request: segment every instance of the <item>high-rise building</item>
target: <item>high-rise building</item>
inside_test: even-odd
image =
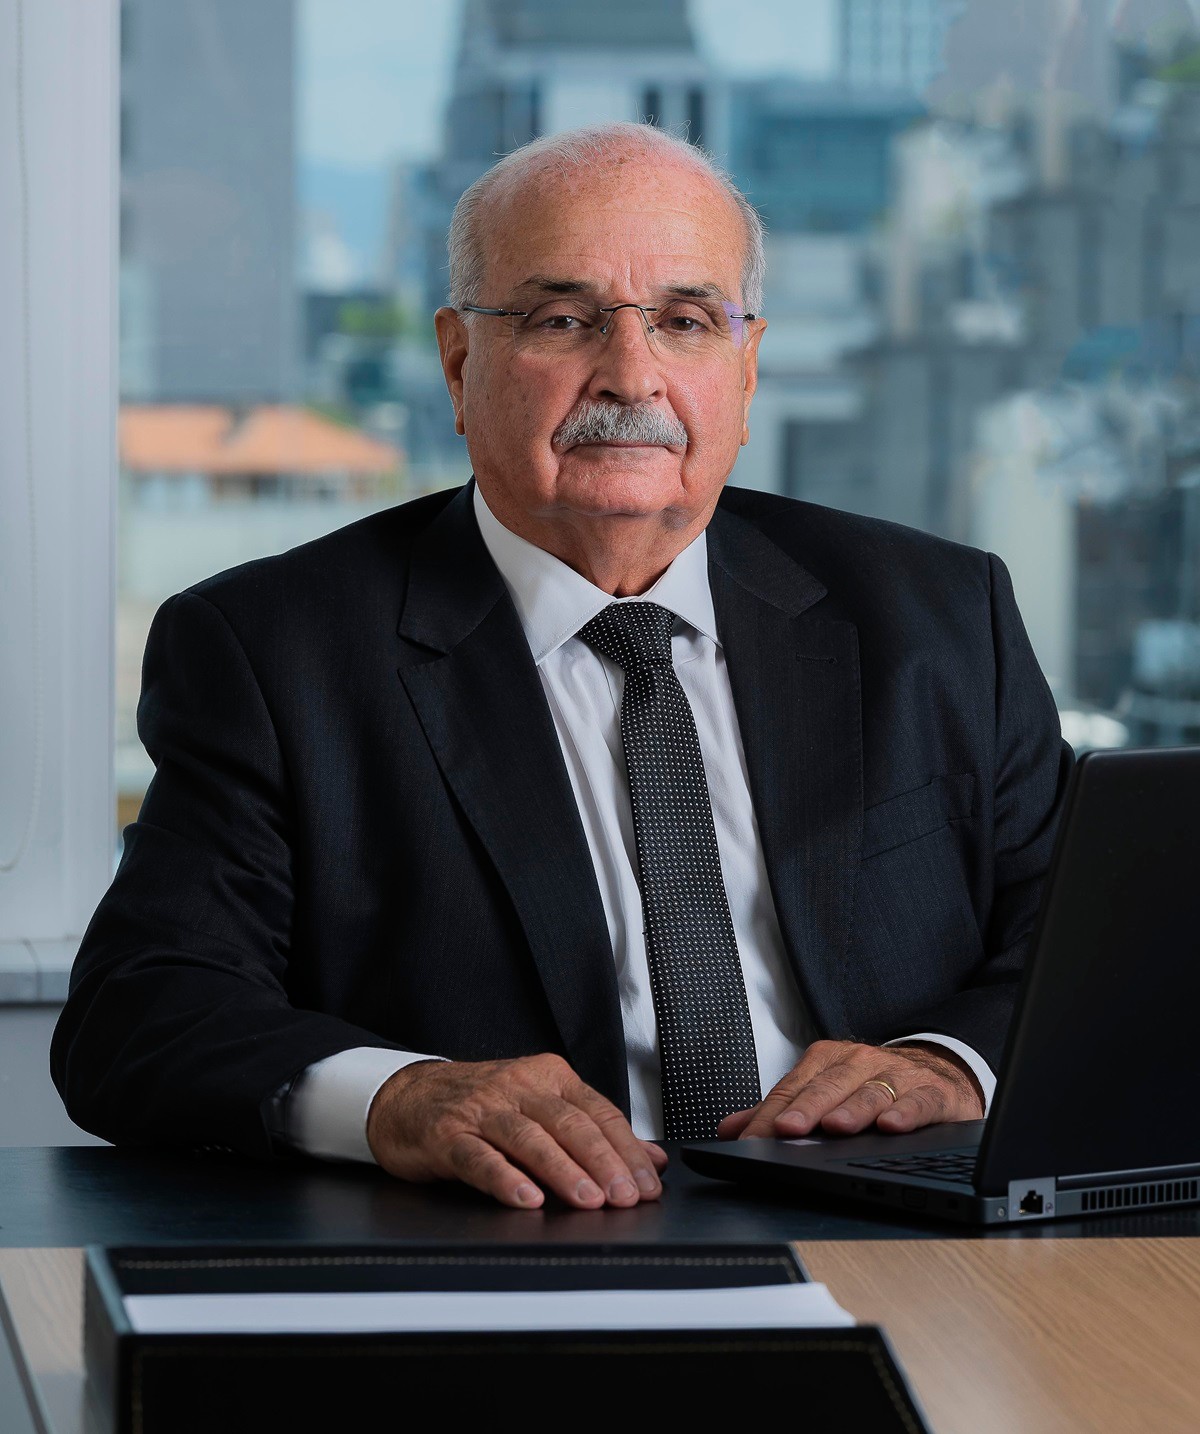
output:
[[[892,139],[925,113],[910,91],[852,87],[845,84],[795,79],[757,79],[735,82],[729,90],[729,166],[741,188],[760,211],[770,233],[863,233],[881,221],[892,194]]]
[[[692,142],[704,143],[708,128],[705,101],[706,65],[698,55],[684,0],[610,0],[602,7],[563,4],[558,0],[466,0],[455,81],[446,116],[447,155],[451,160],[485,166],[502,154],[535,137],[591,123],[645,119],[684,131]]]
[[[201,3],[124,0],[122,7],[121,125],[122,383],[124,397],[152,400],[264,401],[292,396],[297,358],[298,318],[294,274],[294,0],[205,0]]]
[[[734,481],[855,509],[876,499],[859,436],[864,417],[863,387],[850,371],[849,358],[879,333],[878,296],[871,292],[870,269],[875,235],[886,216],[895,190],[893,149],[898,136],[923,115],[923,107],[909,91],[850,86],[840,81],[757,79],[734,82],[729,88],[729,168],[767,224],[767,267],[764,309],[770,327],[759,354],[759,382],[752,418],[754,442],[741,451]]]
[[[1133,83],[1160,68],[1177,44],[1189,45],[1194,37],[1196,16],[1188,0],[1074,0],[1069,4],[1049,4],[1041,0],[956,0],[941,57],[941,73],[926,96],[933,106],[961,116],[975,115],[990,125],[1002,121],[1002,113],[1044,96],[1049,82],[1063,111],[1106,116],[1127,99]],[[904,9],[898,1],[882,0],[881,8]]]
[[[455,72],[445,119],[443,153],[430,176],[426,266],[427,303],[433,308],[446,297],[445,231],[457,196],[501,156],[537,137],[588,124],[648,120],[722,153],[725,147],[725,120],[716,110],[709,69],[697,50],[685,0],[610,0],[602,7],[561,3],[557,0],[466,0]]]
[[[838,18],[839,66],[841,78],[849,84],[903,89],[919,95],[940,72],[943,64],[943,47],[949,26],[964,7],[964,0],[840,0]]]

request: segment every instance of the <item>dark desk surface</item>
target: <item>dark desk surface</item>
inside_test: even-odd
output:
[[[95,1434],[84,1417],[80,1245],[215,1242],[566,1242],[795,1241],[808,1268],[858,1320],[884,1325],[939,1434],[1122,1434],[1129,1429],[1195,1432],[1200,1423],[1200,1209],[1039,1224],[981,1235],[961,1228],[841,1211],[831,1204],[773,1197],[702,1179],[673,1159],[663,1201],[625,1212],[507,1211],[463,1188],[401,1185],[374,1168],[300,1163],[288,1166],[100,1148],[0,1148],[0,1247],[0,1273],[0,1431],[32,1434],[26,1390],[51,1434]],[[18,1362],[4,1363],[5,1332]]]
[[[1080,1221],[1058,1221],[980,1234],[966,1228],[827,1203],[755,1192],[694,1174],[673,1157],[662,1200],[629,1210],[569,1211],[558,1204],[535,1212],[509,1211],[463,1187],[403,1185],[373,1167],[316,1163],[270,1164],[226,1157],[173,1155],[107,1148],[0,1147],[0,1246],[75,1247],[90,1244],[181,1243],[216,1241],[366,1242],[383,1241],[593,1242],[910,1240],[927,1238],[980,1240],[1079,1237],[1183,1237],[1200,1235],[1200,1207],[1146,1214],[1115,1215]]]

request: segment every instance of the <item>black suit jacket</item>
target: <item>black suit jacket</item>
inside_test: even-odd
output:
[[[556,1050],[590,1083],[628,1111],[625,1053],[612,951],[591,860],[544,694],[513,604],[477,530],[469,485],[392,508],[290,552],[224,572],[166,601],[147,640],[138,728],[157,770],[111,886],[87,930],[51,1050],[53,1076],[74,1120],[111,1141],[217,1144],[260,1155],[274,1151],[271,1096],[312,1062],[354,1045],[394,1046],[472,1060]],[[908,529],[757,492],[726,488],[707,531],[710,577],[776,909],[798,989],[822,1034],[873,1042],[924,1029],[956,1035],[998,1065],[1071,759],[999,560]]]

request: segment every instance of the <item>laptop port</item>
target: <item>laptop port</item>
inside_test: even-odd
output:
[[[1032,1179],[1028,1178],[1009,1182],[1007,1203],[1010,1219],[1036,1219],[1053,1217],[1055,1210],[1055,1181],[1053,1177]]]

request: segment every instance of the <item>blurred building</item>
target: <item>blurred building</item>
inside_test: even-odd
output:
[[[944,43],[950,26],[965,7],[965,0],[838,0],[838,50],[840,75],[849,85],[900,89],[919,96],[942,70]]]
[[[610,0],[602,6],[564,4],[557,0],[465,0],[455,72],[445,114],[443,152],[437,163],[420,179],[426,223],[425,292],[429,311],[444,301],[446,290],[445,236],[454,204],[463,191],[500,157],[532,139],[582,125],[648,119],[722,152],[725,126],[707,64],[698,52],[684,0]]]
[[[871,502],[872,482],[858,433],[866,414],[863,388],[849,366],[850,357],[877,338],[881,322],[881,295],[872,257],[895,194],[893,145],[924,113],[912,93],[873,87],[852,88],[839,81],[756,80],[732,83],[727,90],[728,137],[727,163],[736,181],[760,211],[766,224],[767,272],[763,308],[769,325],[759,358],[759,384],[751,419],[753,441],[739,456],[734,482],[855,508]]]
[[[1122,694],[1117,709],[1135,745],[1200,745],[1200,621],[1169,620],[1144,622],[1135,633],[1131,681]]]
[[[1027,153],[1029,181],[1023,189],[988,206],[985,273],[1021,318],[1009,381],[1033,397],[1039,410],[1035,491],[1044,513],[1017,484],[998,483],[966,508],[971,537],[988,545],[1006,531],[1025,553],[1042,553],[1024,580],[1031,610],[1057,614],[1057,636],[1047,640],[1063,689],[1085,706],[1118,712],[1135,742],[1193,741],[1200,732],[1200,663],[1189,634],[1199,619],[1200,524],[1194,478],[1200,459],[1200,92],[1185,60],[1174,79],[1141,80],[1114,113],[1070,122],[1046,108],[1013,127],[1013,139]],[[1000,395],[978,409],[981,423],[997,412]],[[955,455],[960,489],[970,453]],[[1070,633],[1070,664],[1061,662],[1063,633]],[[953,366],[967,356],[956,346]]]
[[[137,738],[136,717],[142,655],[153,614],[166,597],[219,571],[302,543],[406,498],[404,455],[395,447],[305,409],[282,405],[122,404],[119,420],[120,497],[116,655],[116,775],[121,824],[133,819],[153,769]]]
[[[158,0],[123,0],[121,15],[121,101],[122,393],[146,400],[265,401],[293,396],[296,382],[297,316],[294,284],[294,0],[207,0],[204,5],[163,4]]]
[[[558,0],[466,0],[457,67],[446,119],[446,161],[485,168],[500,155],[539,135],[616,119],[649,119],[666,127],[684,129],[692,142],[704,143],[707,129],[706,96],[707,67],[698,54],[685,0],[610,0],[603,6],[563,4]]]
[[[1038,655],[1059,697],[1088,711],[1118,712],[1134,741],[1184,740],[1200,690],[1190,633],[1199,620],[1200,520],[1193,475],[1200,470],[1200,68],[1183,61],[1174,80],[1138,84],[1116,113],[1081,118],[1050,104],[1016,111],[1001,129],[932,120],[892,135],[885,217],[854,235],[774,237],[762,382],[754,413],[755,441],[738,465],[738,480],[906,523],[998,551],[1007,559]]]
[[[405,456],[394,446],[302,407],[262,405],[239,409],[215,405],[122,405],[119,423],[120,492],[122,533],[119,568],[121,604],[157,603],[180,588],[239,563],[310,540],[349,520],[404,497]]]
[[[396,162],[388,175],[387,209],[382,258],[382,276],[397,301],[412,314],[423,313],[428,297],[426,276],[429,236],[435,233],[444,214],[444,206],[437,194],[438,166],[426,163]]]
[[[360,290],[343,295],[307,294],[306,313],[311,352],[306,386],[309,397],[405,450],[410,460],[408,471],[409,486],[413,493],[448,486],[465,480],[469,467],[463,442],[455,433],[452,410],[428,315],[416,315],[387,292]]]
[[[1022,383],[1020,317],[1013,304],[997,300],[979,281],[976,226],[990,190],[984,176],[1004,170],[1004,159],[968,135],[935,123],[918,122],[910,100],[908,108],[887,108],[893,118],[877,135],[883,209],[836,238],[844,273],[839,283],[816,286],[807,307],[781,303],[784,320],[776,334],[774,301],[781,281],[807,262],[801,248],[780,274],[773,242],[769,333],[765,342],[764,371],[782,394],[775,404],[783,424],[761,484],[804,499],[883,517],[959,538],[966,537],[966,470],[979,409]],[[827,345],[821,370],[813,364],[815,339],[831,318],[830,293],[839,295],[841,320],[837,342]],[[807,383],[797,384],[798,355],[808,350]],[[872,113],[869,92],[860,91],[865,112]],[[796,402],[803,391],[824,402]],[[824,314],[815,300],[824,289]]]
[[[925,113],[921,104],[907,90],[796,80],[737,81],[729,90],[728,164],[740,186],[758,209],[771,233],[850,233],[865,233],[885,216],[892,194],[892,139]]]
[[[137,503],[165,509],[180,503],[171,492],[189,484],[202,499],[186,498],[182,506],[192,507],[269,495],[299,500],[313,497],[367,499],[379,494],[381,479],[395,480],[403,469],[403,455],[394,448],[304,408],[270,405],[234,409],[211,405],[122,405],[119,422],[120,469]]]
[[[1159,67],[1165,54],[1183,37],[1195,37],[1196,11],[1190,0],[1068,0],[1064,3],[1030,0],[959,0],[943,48],[943,66],[925,98],[943,111],[975,117],[1050,94],[1069,111],[1107,118],[1137,72]],[[891,8],[891,0],[881,0],[882,7]]]
[[[1065,381],[1088,398],[1093,435],[1084,439],[1073,467],[1095,473],[1103,467],[1102,446],[1115,455],[1105,493],[1077,503],[1076,690],[1081,699],[1106,707],[1131,700],[1142,716],[1129,724],[1136,740],[1165,740],[1147,726],[1157,697],[1167,698],[1174,713],[1187,695],[1179,684],[1166,692],[1145,635],[1156,623],[1196,621],[1195,578],[1200,534],[1192,515],[1195,499],[1189,486],[1198,460],[1200,349],[1200,92],[1194,84],[1141,85],[1138,98],[1107,120],[1084,121],[1071,126],[1057,145],[1063,157],[1023,194],[998,205],[990,218],[991,244],[1022,307],[1028,335],[1024,363],[1028,383]],[[1162,725],[1185,731],[1175,714]],[[1194,673],[1195,696],[1200,697],[1200,665]]]

